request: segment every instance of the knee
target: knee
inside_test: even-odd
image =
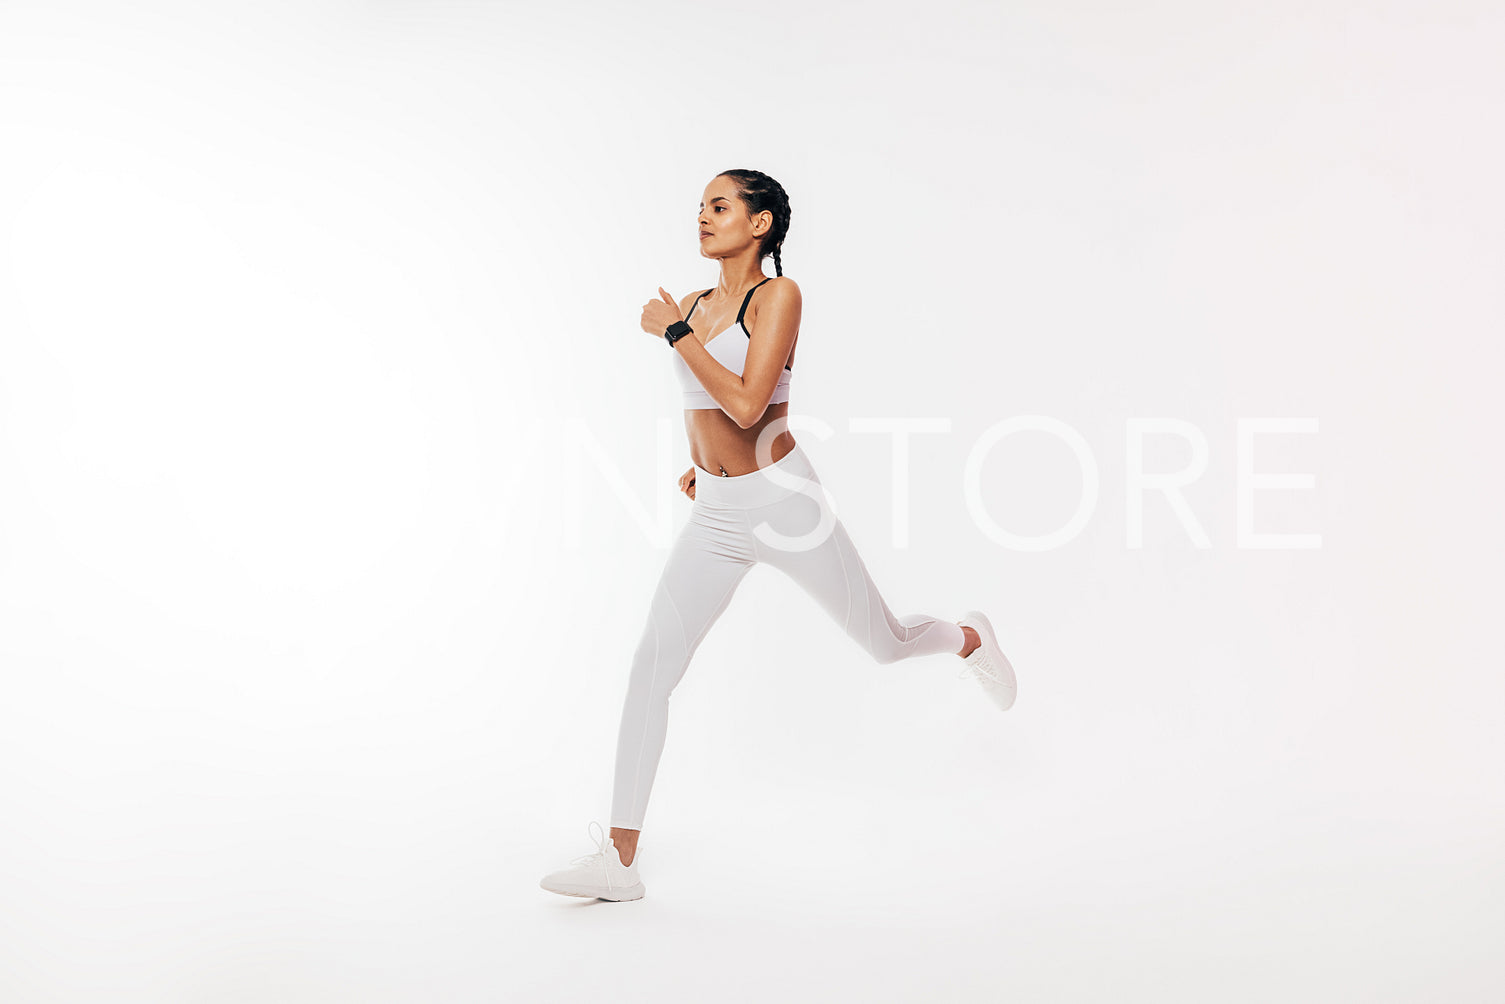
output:
[[[630,695],[664,700],[668,698],[683,675],[687,662],[682,653],[671,651],[649,640],[639,646],[633,657],[628,689]]]

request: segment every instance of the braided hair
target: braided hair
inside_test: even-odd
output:
[[[791,213],[787,195],[780,183],[762,172],[746,169],[722,171],[717,177],[728,177],[736,183],[738,196],[748,208],[749,216],[767,210],[772,213],[773,224],[760,240],[760,258],[772,255],[777,276],[782,276],[781,247],[788,230]]]

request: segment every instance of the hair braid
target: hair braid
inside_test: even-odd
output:
[[[760,240],[760,258],[772,255],[777,275],[782,276],[781,247],[789,227],[791,211],[787,194],[781,184],[763,172],[746,169],[722,171],[718,177],[725,176],[736,182],[739,197],[747,207],[750,216],[766,210],[772,212],[773,224]]]

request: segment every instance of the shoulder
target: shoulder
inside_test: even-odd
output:
[[[783,305],[799,305],[802,301],[802,296],[800,288],[794,279],[786,275],[773,277],[761,284],[758,288],[754,298]]]

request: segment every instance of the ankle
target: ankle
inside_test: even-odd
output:
[[[618,829],[613,827],[614,831],[611,835],[611,840],[621,862],[625,866],[630,866],[635,857],[639,835],[640,831],[626,831],[614,832]]]

